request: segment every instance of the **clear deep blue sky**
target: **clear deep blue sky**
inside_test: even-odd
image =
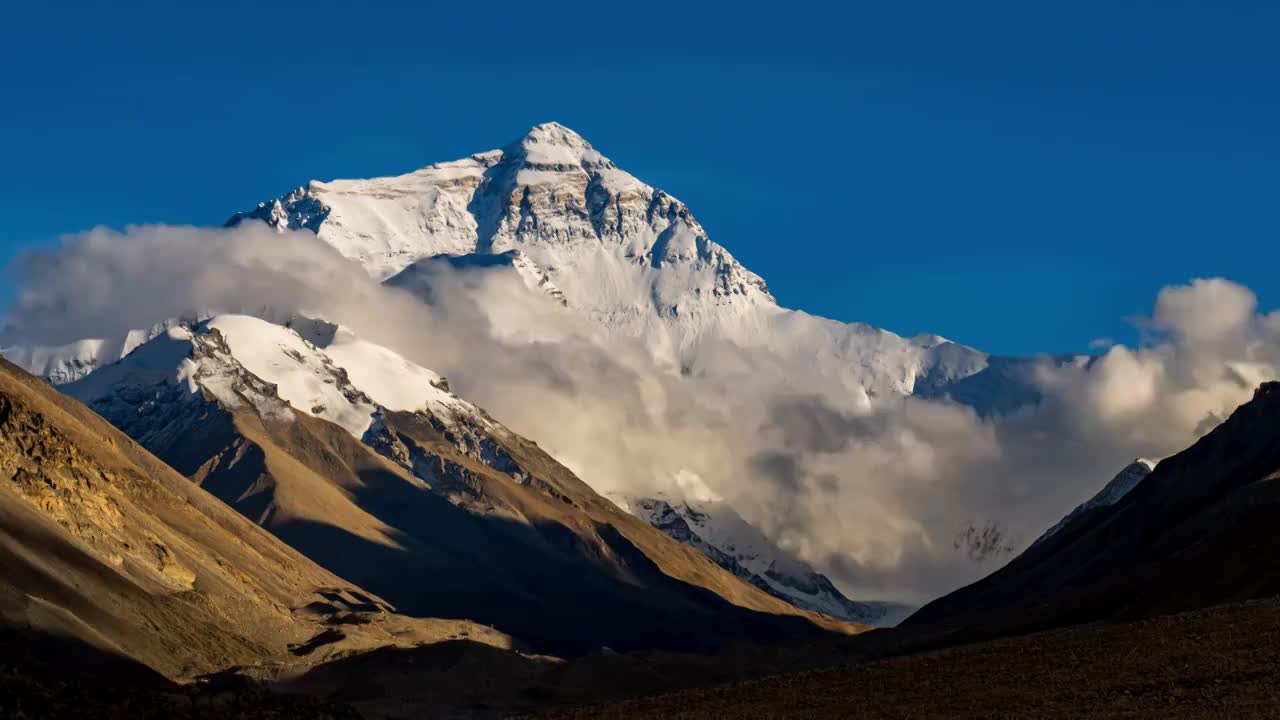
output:
[[[1224,275],[1255,288],[1267,308],[1280,292],[1280,5],[1272,2],[854,3],[843,10],[797,2],[746,6],[531,1],[363,6],[320,3],[265,9],[223,3],[205,10],[121,2],[116,8],[8,2],[0,11],[0,259],[88,226],[152,222],[210,224],[308,180],[392,174],[504,144],[538,121],[557,120],[577,130],[625,169],[687,201],[714,238],[763,276],[784,304],[835,318],[866,321],[901,333],[936,332],[995,353],[1083,350],[1094,337],[1133,338],[1123,318],[1148,311],[1159,287],[1205,275]]]

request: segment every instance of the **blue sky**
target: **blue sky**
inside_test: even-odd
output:
[[[843,320],[862,320],[905,334],[935,332],[995,353],[1083,350],[1094,337],[1135,338],[1124,318],[1148,311],[1160,286],[1220,274],[1253,287],[1266,307],[1280,294],[1280,6],[1274,3],[987,3],[853,3],[839,10],[802,2],[750,7],[491,2],[475,4],[236,6],[9,4],[0,23],[0,259],[96,224],[155,222],[217,224],[234,212],[309,180],[396,173],[504,144],[538,121],[557,120],[577,130],[623,167],[688,202],[711,235],[766,279],[783,304]]]

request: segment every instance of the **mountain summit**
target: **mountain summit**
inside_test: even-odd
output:
[[[615,165],[601,154],[583,137],[571,129],[557,122],[547,122],[532,127],[522,138],[503,149],[504,154],[514,157],[523,154],[528,165],[573,165],[602,167],[616,169]]]
[[[437,163],[403,176],[365,180],[316,181],[229,220],[230,225],[255,217],[279,229],[307,229],[365,267],[375,278],[384,279],[427,257],[521,250],[570,287],[563,288],[572,304],[647,297],[655,289],[657,310],[672,314],[680,304],[707,297],[774,304],[762,279],[742,267],[725,249],[712,243],[685,205],[620,169],[578,134],[556,122],[536,126],[514,143],[458,161]],[[666,281],[664,266],[679,267],[679,280]]]
[[[987,355],[933,335],[909,339],[860,323],[837,322],[780,307],[763,280],[712,239],[684,202],[620,169],[579,134],[558,123],[544,123],[504,147],[392,177],[357,180],[314,181],[229,219],[228,226],[256,218],[279,230],[308,230],[381,280],[445,256],[455,265],[491,265],[487,258],[515,251],[526,283],[556,289],[552,296],[571,310],[613,332],[643,340],[658,360],[672,368],[694,364],[701,343],[720,340],[796,358],[858,384],[868,395],[925,393],[940,396],[955,382],[986,370]],[[971,400],[982,411],[997,388]],[[1004,387],[1007,382],[977,383]]]

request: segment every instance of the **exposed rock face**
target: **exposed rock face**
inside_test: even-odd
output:
[[[1138,482],[1123,474],[1116,489],[1131,488],[1114,502],[1088,504],[1002,569],[976,583],[930,603],[909,620],[910,624],[947,623],[1004,633],[1104,618],[1139,617],[1276,594],[1280,588],[1280,537],[1275,520],[1280,507],[1280,413],[1280,383],[1264,383],[1229,419],[1184,451],[1163,460]]]
[[[0,435],[6,438],[5,452],[0,457],[0,477],[8,478],[21,497],[70,533],[108,559],[110,565],[124,565],[123,551],[140,567],[162,572],[165,566],[177,566],[167,548],[154,538],[135,548],[130,545],[123,532],[118,478],[84,456],[66,435],[58,430],[40,413],[8,396],[0,396]]]
[[[8,363],[0,361],[0,624],[31,636],[23,641],[45,646],[48,635],[69,638],[111,654],[133,658],[173,678],[185,678],[242,665],[304,668],[338,654],[372,647],[426,643],[466,632],[477,641],[509,647],[509,637],[466,623],[401,618],[383,601],[325,571],[173,471],[93,413]],[[335,620],[354,617],[359,621],[337,636],[324,634]],[[318,650],[304,657],[290,651],[319,637]],[[348,599],[342,606],[321,601],[328,597]]]

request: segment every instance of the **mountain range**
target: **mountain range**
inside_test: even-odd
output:
[[[381,596],[410,616],[470,619],[501,628],[544,653],[576,654],[607,646],[618,650],[712,644],[743,635],[784,633],[788,616],[803,627],[802,613],[726,573],[702,555],[676,543],[614,506],[536,447],[447,390],[443,378],[382,347],[358,339],[345,328],[315,322],[281,326],[248,316],[219,316],[191,325],[175,325],[123,358],[61,389],[83,402],[192,481],[333,572]]]
[[[982,580],[931,602],[891,630],[911,609],[872,598],[854,598],[712,493],[603,495],[604,480],[579,474],[452,388],[446,377],[330,319],[291,308],[268,308],[259,316],[195,309],[119,337],[74,338],[68,345],[6,347],[0,367],[0,609],[7,647],[19,649],[20,663],[0,664],[0,685],[28,716],[85,695],[128,716],[131,706],[228,702],[218,682],[246,680],[353,704],[384,718],[464,707],[467,714],[501,714],[555,701],[583,702],[883,658],[1091,623],[1130,622],[1280,594],[1273,530],[1280,384],[1264,383],[1251,400],[1187,450],[1156,462],[1139,458],[1011,561]],[[998,357],[931,335],[906,338],[864,324],[839,322],[780,307],[763,280],[714,243],[683,202],[625,173],[574,132],[549,122],[500,149],[389,178],[312,182],[228,220],[314,235],[376,281],[432,303],[440,270],[508,272],[535,301],[645,349],[658,372],[694,375],[706,349],[724,343],[763,352],[842,383],[865,406],[879,398],[946,397],[983,415],[1009,413],[1038,400],[1030,375],[1037,360]],[[755,711],[848,710],[802,692],[799,706],[775,687],[831,688],[802,674],[769,681]],[[928,657],[887,678],[935,693]],[[280,705],[281,717],[346,716],[343,707]],[[106,679],[120,676],[145,693],[118,700]],[[69,689],[58,669],[65,655],[78,678]],[[1090,637],[1072,630],[1063,646],[1089,646]],[[277,701],[250,695],[249,714]],[[982,649],[977,666],[1001,671]],[[1270,616],[1245,606],[1249,624]],[[13,676],[10,665],[39,673]]]
[[[261,221],[279,230],[307,231],[362,267],[371,277],[430,299],[433,267],[513,272],[531,292],[605,332],[640,341],[659,367],[684,372],[698,363],[702,345],[725,342],[759,350],[834,377],[866,403],[876,396],[953,396],[981,413],[1000,412],[1035,400],[1025,377],[1030,361],[994,357],[933,335],[906,338],[860,323],[847,324],[780,307],[761,278],[712,241],[684,203],[621,170],[576,133],[554,122],[537,126],[506,147],[394,177],[310,183],[229,219],[228,226]],[[336,423],[366,447],[395,444],[395,430],[374,438],[395,412],[434,407],[438,419],[466,405],[436,386],[439,376],[396,359],[395,367],[364,371],[370,358],[396,355],[365,341],[349,342],[321,320],[294,319],[287,322],[325,355],[305,360],[324,378],[301,383],[312,390],[290,387],[297,374],[276,375],[262,348],[277,344],[302,357],[309,352],[275,336],[279,327],[238,320],[236,343],[218,345],[226,332],[174,338],[207,318],[173,318],[118,338],[86,338],[61,347],[6,347],[5,356],[90,404],[186,474],[209,472],[200,465],[224,450],[232,434],[203,429],[208,407],[190,399],[203,393],[230,409],[251,408],[271,419],[287,415],[265,399],[273,385],[294,410]],[[826,577],[788,556],[756,531],[751,545],[771,561],[760,568],[756,559],[715,546],[749,571],[743,579],[800,607],[859,622],[898,617],[885,606],[851,602]],[[243,478],[216,492],[262,523],[283,512],[271,493]],[[741,536],[742,518],[729,507],[725,512],[702,513],[699,549],[710,549],[709,538]],[[180,393],[172,385],[162,399],[141,400],[138,391],[176,373],[202,393]],[[230,380],[242,364],[260,376],[263,388]],[[192,352],[200,356],[200,382],[177,369]],[[360,536],[377,537],[376,521],[357,513]],[[485,429],[487,421],[472,407],[463,414]],[[482,462],[507,462],[473,451],[472,460]],[[208,437],[207,444],[193,451],[192,437]],[[239,338],[260,333],[253,343]]]

